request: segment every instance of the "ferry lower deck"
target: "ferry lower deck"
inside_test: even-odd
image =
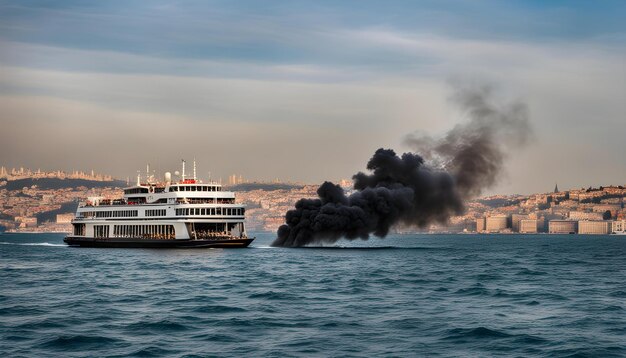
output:
[[[124,248],[244,248],[250,245],[254,238],[246,238],[218,237],[211,239],[156,239],[134,238],[100,238],[73,236],[68,236],[64,238],[64,242],[70,246],[83,247]]]

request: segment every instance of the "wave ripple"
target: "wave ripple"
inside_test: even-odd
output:
[[[568,236],[490,236],[488,240],[479,236],[396,236],[381,240],[341,242],[331,247],[300,249],[268,248],[274,236],[260,234],[249,250],[142,250],[65,248],[61,235],[0,235],[0,350],[7,356],[109,356],[113,357],[300,356],[624,356],[626,277],[626,239],[602,236],[579,239]]]

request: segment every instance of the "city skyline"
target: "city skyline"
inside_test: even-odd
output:
[[[468,198],[462,205],[464,210],[456,211],[444,221],[433,222],[422,224],[401,222],[389,228],[396,233],[416,233],[421,232],[438,233],[511,233],[534,234],[540,233],[563,234],[602,234],[623,233],[626,226],[624,206],[626,195],[626,184],[601,185],[587,188],[568,188],[561,190],[556,182],[553,190],[524,195],[496,195]],[[126,184],[107,175],[95,172],[74,171],[68,173],[58,170],[49,172],[27,168],[6,168],[0,164],[0,230],[7,229],[11,232],[33,231],[40,232],[58,232],[71,231],[70,223],[74,214],[67,211],[75,210],[76,200],[100,196],[106,200],[115,200],[123,195],[122,187],[136,185],[128,179]],[[329,189],[328,182],[319,188],[315,184],[274,182],[261,183],[249,180],[240,175],[231,174],[226,182],[216,181],[226,189],[238,192],[233,200],[247,207],[247,226],[252,231],[280,232],[279,227],[289,218],[289,212],[301,198],[314,198]],[[186,168],[190,170],[171,173],[160,180],[158,174],[147,164],[145,173],[138,172],[137,181],[145,185],[156,185],[165,188],[167,178],[182,182],[191,178],[196,179],[196,161]],[[363,180],[362,176],[353,183],[350,179],[340,180],[338,190],[351,196],[358,195]],[[333,207],[337,208],[339,204],[333,203]]]
[[[160,172],[178,170],[180,158],[197,158],[200,176],[227,179],[232,173],[260,180],[280,179],[310,183],[346,178],[365,169],[366,161],[378,147],[391,147],[398,152],[411,151],[402,140],[415,130],[439,136],[464,118],[448,102],[450,79],[492,83],[502,98],[520,99],[527,104],[534,133],[531,145],[508,155],[505,178],[485,194],[546,192],[554,182],[568,189],[623,182],[626,175],[624,124],[626,90],[624,66],[625,5],[620,2],[586,3],[500,2],[344,3],[224,3],[114,2],[87,4],[1,2],[0,23],[0,163],[8,167],[23,166],[45,170],[94,170],[130,180],[149,162]]]
[[[6,167],[0,164],[0,178],[8,178],[8,180],[29,179],[52,178],[83,179],[101,181],[126,181],[132,186],[136,180],[138,174],[143,182],[148,176],[153,177],[157,181],[163,181],[164,172],[158,172],[155,170],[150,170],[149,174],[144,171],[137,170],[134,177],[129,176],[122,178],[98,172],[94,169],[84,170],[74,169],[67,171],[57,169],[57,170],[44,171],[40,168],[35,169],[22,166],[16,167]],[[280,178],[275,178],[267,180],[243,177],[241,174],[236,174],[227,175],[227,178],[217,178],[199,175],[197,177],[200,182],[213,182],[225,185],[233,185],[255,183],[278,183],[304,185],[306,186],[319,184],[311,182],[283,180]],[[558,189],[558,183],[555,181],[553,190],[548,187],[553,183],[548,183],[546,187],[542,190],[530,193],[499,193],[495,194],[489,193],[475,198],[477,199],[498,196],[510,196],[536,194],[544,194],[555,193],[573,190],[601,187],[611,187],[615,186],[626,187],[626,184],[621,182],[611,183],[598,183],[590,186],[570,187],[566,188],[562,191]],[[353,182],[351,178],[337,178],[335,181],[344,189],[349,190],[352,188]],[[171,174],[176,178],[182,178],[179,169],[179,175]],[[188,170],[187,177],[193,175]],[[174,173],[173,169],[170,173]]]
[[[466,210],[451,217],[444,223],[435,223],[422,227],[401,224],[393,227],[393,232],[406,233],[426,232],[481,233],[560,233],[601,234],[620,233],[624,231],[625,220],[624,201],[626,197],[626,185],[617,184],[590,188],[564,188],[525,195],[496,195],[478,198],[465,203]],[[70,221],[73,217],[77,200],[81,201],[88,197],[101,196],[109,201],[122,196],[122,183],[113,181],[108,176],[94,172],[88,173],[77,171],[71,173],[32,171],[27,168],[12,168],[8,170],[0,165],[0,226],[11,231],[64,232],[71,230]],[[285,220],[285,214],[300,198],[315,198],[318,186],[309,184],[253,184],[236,186],[236,201],[247,206],[247,222],[249,230],[275,232]],[[353,192],[351,181],[340,181],[342,188],[348,192]],[[243,179],[234,175],[229,178],[236,182]],[[233,188],[227,185],[226,190]]]

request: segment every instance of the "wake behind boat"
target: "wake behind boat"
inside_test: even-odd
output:
[[[179,180],[173,183],[171,173],[165,173],[164,182],[159,182],[149,175],[149,168],[143,183],[139,174],[136,185],[125,188],[123,198],[91,197],[79,204],[75,217],[72,221],[73,233],[64,238],[64,242],[71,246],[131,248],[245,248],[255,239],[248,237],[245,228],[245,205],[235,203],[235,193],[222,190],[222,185],[214,182],[206,184],[196,178],[195,160],[193,179],[187,179],[185,175],[185,161],[183,161],[182,173]]]

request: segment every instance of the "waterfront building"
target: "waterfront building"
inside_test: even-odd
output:
[[[545,227],[546,225],[546,221],[544,217],[538,217],[536,221],[537,223],[537,231],[540,232],[544,232],[546,231]]]
[[[618,220],[616,221],[612,221],[611,224],[611,233],[626,233],[626,220]]]
[[[529,215],[523,214],[512,214],[511,219],[511,226],[513,231],[516,232],[520,232],[520,224],[521,220],[525,219],[529,219]]]
[[[507,228],[508,220],[508,216],[502,215],[497,215],[495,216],[491,216],[486,218],[486,231],[491,233],[496,232],[498,232]]]
[[[549,233],[554,234],[573,234],[577,232],[577,221],[567,220],[549,220]]]
[[[519,232],[522,233],[537,233],[538,229],[537,219],[521,219],[519,223]]]
[[[481,218],[476,219],[476,232],[484,232],[486,227],[486,221],[485,217],[481,217]]]
[[[610,234],[612,227],[610,221],[598,220],[587,220],[583,221],[578,221],[578,234]]]

